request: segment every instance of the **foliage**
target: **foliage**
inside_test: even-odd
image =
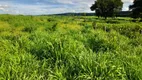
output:
[[[142,63],[142,32],[141,34],[142,27],[142,23],[139,22],[135,23],[131,22],[130,18],[119,18],[114,20],[108,19],[107,21],[103,19],[96,19],[96,17],[86,16],[82,17],[74,16],[26,16],[4,15],[0,15],[0,75],[0,80],[111,80],[109,79],[116,80],[142,80],[142,67],[141,69]],[[92,27],[92,21],[94,21],[97,23],[97,27],[94,30]]]
[[[132,17],[135,18],[142,18],[142,7],[141,3],[142,5],[142,0],[134,0],[133,3],[133,5],[131,5],[130,4],[129,9],[132,10]]]
[[[95,3],[89,8],[93,11],[94,9],[96,11],[96,15],[99,16],[105,17],[105,19],[108,17],[114,17],[114,15],[122,9],[123,3],[121,0],[99,0],[95,1]]]

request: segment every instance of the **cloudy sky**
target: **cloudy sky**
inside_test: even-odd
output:
[[[89,8],[93,4],[95,0],[0,0],[0,14],[20,14],[31,15],[46,14],[55,14],[59,13],[74,12],[91,12]],[[123,11],[127,11],[128,9],[128,7],[131,3],[132,5],[133,0],[121,0],[124,2],[123,7]]]

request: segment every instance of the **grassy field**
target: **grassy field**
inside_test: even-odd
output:
[[[75,16],[28,16],[4,15],[0,15],[0,80],[142,80],[142,23],[136,22],[137,23],[131,22],[131,18],[117,18],[112,20],[111,18],[106,20],[102,19],[97,19],[97,17],[93,17],[87,16],[89,17]],[[94,29],[92,25],[93,21],[97,24]]]

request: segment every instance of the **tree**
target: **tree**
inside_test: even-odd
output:
[[[114,17],[117,12],[121,10],[122,10],[123,4],[124,3],[120,0],[96,0],[94,4],[91,4],[93,5],[89,8],[93,11],[95,10],[97,16],[99,17],[100,16],[105,17],[106,20],[108,16],[109,17]]]
[[[130,4],[129,9],[132,10],[132,18],[141,18],[142,20],[142,0],[134,0],[133,3],[133,5],[131,5]]]

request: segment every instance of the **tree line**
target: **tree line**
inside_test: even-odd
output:
[[[123,6],[123,2],[120,0],[96,0],[93,5],[89,8],[93,11],[95,11],[97,16],[100,17],[105,17],[103,18],[107,19],[107,17],[115,17],[118,13],[119,12],[121,11]],[[132,18],[137,19],[137,18],[141,18],[141,22],[142,20],[142,0],[134,0],[132,5],[129,6],[129,9],[132,13]]]

